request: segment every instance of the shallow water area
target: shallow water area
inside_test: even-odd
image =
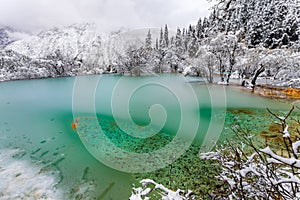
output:
[[[175,139],[179,128],[183,127],[177,147],[186,150],[189,154],[178,154],[178,160],[187,155],[186,161],[193,158],[193,165],[197,164],[197,154],[201,148],[208,149],[219,140],[229,138],[232,133],[228,127],[239,120],[258,130],[257,125],[262,123],[267,125],[264,112],[266,107],[276,110],[286,111],[291,107],[290,103],[284,103],[233,90],[228,87],[218,86],[208,86],[198,82],[190,83],[176,76],[148,77],[125,77],[106,75],[81,77],[81,87],[86,89],[77,93],[82,97],[82,101],[89,100],[87,95],[92,94],[95,102],[94,112],[84,106],[74,112],[74,86],[78,80],[70,78],[18,81],[0,83],[0,177],[3,181],[0,185],[0,198],[8,199],[17,198],[74,199],[126,199],[130,196],[132,185],[144,176],[120,171],[102,164],[94,153],[104,152],[102,148],[97,147],[102,138],[93,134],[98,127],[89,126],[90,119],[94,119],[102,129],[106,139],[112,143],[114,147],[138,154],[147,153],[161,149]],[[176,171],[176,181],[193,183],[194,179],[189,177],[192,173],[186,173],[180,170],[185,162],[175,162],[172,168],[173,172],[169,175],[163,173],[170,165],[164,167],[147,175],[157,182],[167,183]],[[195,93],[188,96],[184,92],[177,94],[183,90],[169,89],[168,82],[180,88],[191,87]],[[130,120],[124,110],[114,109],[112,103],[122,107],[127,106],[130,114]],[[180,147],[184,140],[193,142],[193,151],[188,147]],[[122,98],[131,88],[135,89],[129,99]],[[199,125],[195,132],[193,127],[197,121],[199,117]],[[160,79],[164,79],[164,87],[156,82]],[[93,151],[93,143],[98,151]],[[238,110],[251,110],[243,113]],[[198,105],[193,104],[195,97]],[[175,152],[176,148],[167,151]],[[94,92],[88,94],[89,89]],[[74,128],[73,123],[78,123]],[[204,141],[209,141],[204,146]],[[76,121],[77,116],[81,118]],[[211,133],[222,131],[216,134]]]

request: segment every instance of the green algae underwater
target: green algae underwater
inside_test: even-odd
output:
[[[77,78],[65,78],[4,82],[0,84],[0,178],[4,181],[0,183],[1,197],[8,198],[83,199],[128,199],[133,184],[137,185],[142,178],[150,178],[172,189],[180,188],[193,190],[196,195],[203,196],[211,189],[210,185],[214,177],[210,162],[200,160],[198,155],[205,141],[211,142],[210,147],[217,142],[221,142],[234,136],[229,126],[238,122],[245,123],[256,132],[264,130],[268,125],[269,115],[265,112],[265,107],[284,112],[290,108],[290,103],[276,101],[240,92],[224,86],[208,85],[201,81],[197,82],[182,79],[172,75],[156,77],[154,81],[152,77],[124,77],[113,75],[79,77],[83,80],[82,88],[94,90],[95,112],[91,113],[79,108],[74,115],[74,86]],[[98,137],[96,133],[100,127],[108,141],[115,147],[136,154],[150,154],[161,149],[173,141],[174,145],[168,146],[167,152],[177,155],[169,163],[164,161],[154,170],[147,170],[138,173],[130,172],[131,167],[122,165],[138,165],[120,156],[118,158],[119,168],[123,170],[105,164],[93,154],[104,152],[104,148],[97,146],[101,141],[102,136]],[[183,85],[187,85],[192,88],[195,96],[189,96],[184,93],[180,94],[158,84],[144,85],[135,90],[128,100],[122,98],[122,94],[142,83],[148,82],[159,82],[160,78],[164,80],[165,86],[169,84],[179,88]],[[122,107],[129,106],[130,119],[124,119],[123,115],[112,109],[112,97],[117,98],[116,105]],[[177,130],[180,129],[183,113],[188,124],[183,128],[183,136],[176,139]],[[214,132],[222,130],[215,138],[207,136],[208,132]],[[160,109],[149,111],[153,105],[161,105],[165,110]],[[147,166],[150,158],[144,157],[141,167]],[[117,93],[113,93],[121,78],[123,82]],[[194,118],[199,118],[199,123],[194,134],[193,124],[198,122]],[[196,96],[197,106],[190,102]],[[135,137],[137,133],[141,134],[145,133],[145,137]],[[164,119],[162,124],[155,118]],[[147,131],[157,133],[149,136]],[[153,122],[153,126],[143,127]],[[153,166],[158,165],[155,160]],[[97,151],[92,150],[97,147]]]

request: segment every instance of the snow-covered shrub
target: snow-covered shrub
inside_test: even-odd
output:
[[[294,109],[294,106],[285,117],[279,116],[270,111],[269,111],[278,121],[277,123],[281,126],[282,140],[286,155],[280,155],[269,147],[261,149],[257,147],[249,136],[241,135],[246,145],[228,144],[223,146],[215,152],[206,153],[199,156],[203,159],[207,159],[216,160],[223,169],[218,177],[228,186],[228,199],[300,199],[300,162],[299,157],[300,153],[299,149],[300,145],[300,141],[292,141],[291,134],[297,134],[295,133],[290,133],[287,121]],[[237,130],[237,134],[239,134],[244,130]],[[300,122],[296,120],[295,122],[300,126]],[[296,131],[299,135],[299,130]]]

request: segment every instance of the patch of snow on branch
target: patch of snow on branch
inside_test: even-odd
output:
[[[262,152],[271,157],[267,159],[268,163],[281,163],[289,165],[300,169],[300,160],[293,158],[286,158],[279,156],[273,152],[270,148],[271,147],[266,147],[266,148],[261,150],[261,152]]]
[[[159,190],[158,194],[162,195],[161,196],[161,200],[187,200],[194,199],[192,195],[192,191],[188,190],[186,194],[184,190],[182,190],[178,189],[177,191],[173,191],[167,188],[161,184],[159,184],[154,181],[150,179],[145,179],[140,182],[142,185],[142,187],[134,188],[131,196],[129,199],[132,200],[149,200],[150,198],[151,197],[146,197],[154,190]],[[152,185],[152,187],[154,186],[153,190],[149,185]]]
[[[283,132],[284,135],[282,136],[285,138],[289,138],[290,136],[288,129],[289,127],[287,124]]]
[[[293,145],[293,152],[296,152],[294,153],[298,152],[298,148],[300,147],[300,141],[296,141],[298,142],[293,143],[292,147]]]

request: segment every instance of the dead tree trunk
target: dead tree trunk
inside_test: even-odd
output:
[[[260,65],[260,67],[256,72],[251,82],[254,91],[254,88],[256,84],[257,79],[260,74],[265,71],[265,69],[263,65]]]
[[[227,79],[227,84],[229,84],[230,79],[233,69],[234,64],[235,66],[236,61],[235,54],[238,47],[237,43],[236,43],[231,53],[229,49],[228,48],[229,56],[229,65],[230,63]]]

